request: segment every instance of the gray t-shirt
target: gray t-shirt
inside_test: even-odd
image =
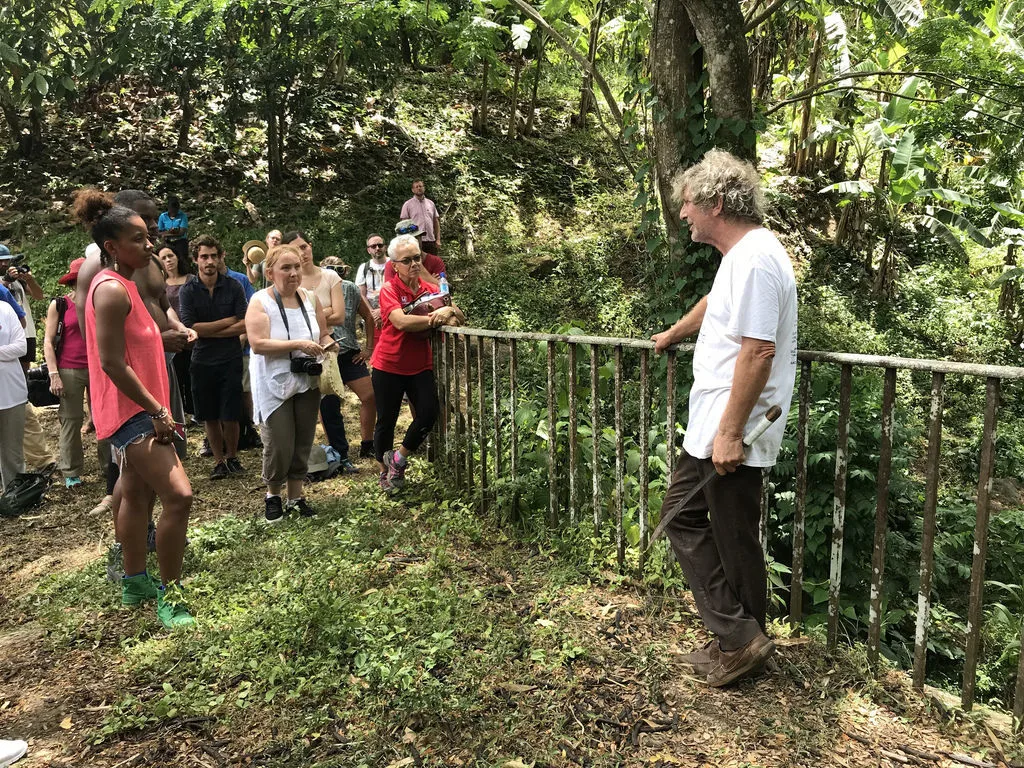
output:
[[[26,337],[34,339],[36,334],[31,308],[28,303],[25,289],[23,284],[18,280],[12,280],[8,285],[10,291],[25,313],[25,329]]]

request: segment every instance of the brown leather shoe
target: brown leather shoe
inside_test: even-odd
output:
[[[705,646],[682,656],[682,661],[692,667],[697,675],[701,677],[705,677],[717,666],[719,659],[720,648],[717,637],[713,637]]]
[[[727,685],[763,666],[767,659],[775,653],[775,644],[764,633],[760,633],[744,646],[734,651],[720,650],[718,664],[708,673],[707,682],[711,687],[722,687]]]

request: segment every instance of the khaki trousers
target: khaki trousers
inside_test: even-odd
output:
[[[81,429],[84,423],[84,406],[89,379],[88,369],[63,368],[58,371],[65,391],[58,408],[58,416],[60,424],[59,444],[60,458],[58,465],[63,477],[81,477],[84,471],[84,454]]]
[[[31,403],[26,403],[25,412],[23,447],[23,455],[26,468],[30,470],[39,470],[54,462],[54,457],[47,445],[46,436],[39,422],[36,409]]]
[[[23,442],[16,437],[23,433],[25,424],[26,404],[21,404],[7,409],[0,409],[0,482],[4,489],[12,481],[17,473],[24,471]]]

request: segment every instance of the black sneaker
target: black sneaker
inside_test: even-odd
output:
[[[243,466],[240,462],[237,457],[226,458],[226,463],[229,474],[240,474],[246,472]]]
[[[210,475],[210,480],[218,480],[227,478],[231,474],[226,462],[222,461],[215,465]]]
[[[206,458],[214,456],[212,450],[210,447],[208,439],[204,437],[202,445],[199,451],[199,456]]]
[[[372,440],[368,441],[362,441],[359,453],[359,458],[375,458],[374,446]]]
[[[265,522],[269,524],[276,524],[284,521],[285,517],[285,512],[282,501],[281,496],[270,496],[265,499]]]
[[[290,501],[288,507],[291,509],[298,511],[301,516],[305,518],[311,518],[316,516],[316,512],[306,501],[304,497],[300,497],[299,499]]]

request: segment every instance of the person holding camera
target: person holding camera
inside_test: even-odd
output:
[[[45,294],[34,277],[28,265],[24,263],[21,257],[12,255],[8,246],[0,244],[0,274],[4,285],[11,293],[24,312],[25,328],[27,344],[26,353],[21,359],[25,369],[36,360],[36,332],[28,298],[38,301],[45,300]]]
[[[386,493],[393,494],[403,486],[408,457],[419,448],[427,437],[437,417],[438,405],[429,332],[443,325],[462,325],[465,321],[464,313],[422,277],[423,255],[418,238],[407,234],[395,237],[389,244],[388,255],[398,277],[385,284],[380,293],[382,325],[372,356],[372,382],[377,405],[377,419],[374,434],[375,455],[380,466],[379,486]],[[394,433],[402,401],[406,394],[415,415],[399,448],[394,450]],[[435,301],[448,304],[433,308]]]
[[[296,246],[280,245],[271,249],[264,263],[264,274],[270,285],[253,296],[246,313],[245,328],[252,351],[250,370],[254,421],[263,428],[263,476],[266,483],[265,520],[271,524],[282,522],[290,510],[304,517],[312,517],[316,513],[304,499],[303,486],[315,433],[320,401],[319,379],[326,347],[333,344],[323,309],[313,291],[302,288],[302,257]],[[282,491],[287,491],[287,506],[283,502]]]
[[[21,319],[9,304],[0,301],[0,494],[17,474],[24,471],[24,461],[22,435],[24,428],[28,392],[25,378],[19,362],[26,349],[26,338]]]

